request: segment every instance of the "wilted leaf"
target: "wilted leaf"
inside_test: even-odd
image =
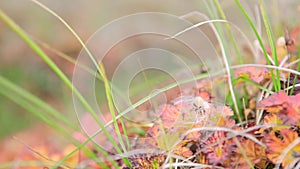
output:
[[[187,158],[191,157],[193,154],[193,153],[190,148],[192,146],[194,146],[192,145],[196,143],[188,140],[183,140],[178,144],[177,144],[173,152],[174,154]]]

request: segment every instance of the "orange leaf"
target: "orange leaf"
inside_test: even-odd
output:
[[[246,139],[242,141],[241,144],[243,147],[243,151],[244,151],[246,156],[251,162],[251,163],[256,165],[257,166],[264,166],[264,165],[266,162],[266,156],[265,149],[261,146],[257,144],[251,140],[247,139]],[[237,156],[234,158],[233,158],[238,168],[249,168],[249,165],[245,159],[244,155],[242,155],[242,153],[241,149],[236,149]]]
[[[276,126],[272,127],[272,131],[270,132],[274,133],[272,132],[278,131],[285,128],[290,128],[287,126],[282,126],[283,124],[282,120],[279,118],[277,114],[268,114],[264,117],[263,124],[275,124],[279,126]],[[258,132],[257,130],[256,134],[263,133],[263,132],[266,128],[270,128],[268,127],[265,127],[261,128]]]
[[[265,137],[264,141],[267,147],[267,156],[269,160],[276,164],[278,164],[282,154],[285,150],[294,140],[298,139],[298,133],[289,129],[283,129],[281,130],[280,131],[280,136],[281,138],[278,137],[274,134],[267,134]],[[282,163],[281,163],[284,168],[288,168],[291,163],[297,158],[299,158],[294,155],[296,154],[300,154],[300,144],[298,144],[290,150],[284,157]]]
[[[275,124],[282,125],[283,123],[276,114],[269,114],[265,116],[263,122],[264,120],[264,124]]]

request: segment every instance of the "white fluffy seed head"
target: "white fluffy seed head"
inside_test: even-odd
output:
[[[282,47],[286,46],[286,42],[284,37],[282,36],[278,38],[276,42],[276,45]]]
[[[208,109],[209,107],[208,101],[207,103],[206,101],[201,98],[203,97],[198,96],[194,98],[194,100],[193,104],[197,107],[203,107],[204,109]]]

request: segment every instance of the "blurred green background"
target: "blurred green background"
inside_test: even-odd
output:
[[[72,118],[76,119],[76,115],[72,106],[72,97],[71,93],[60,80],[34,52],[0,19],[0,74],[7,78],[16,84],[29,91],[59,110]],[[191,1],[188,3],[181,1],[176,1],[170,0],[162,2],[158,1],[106,1],[92,0],[88,1],[78,0],[65,0],[61,1],[43,0],[41,2],[56,12],[70,24],[77,32],[84,41],[102,26],[107,23],[122,16],[139,12],[165,12],[177,15],[182,15],[197,9],[197,1]],[[47,44],[52,48],[65,53],[75,59],[79,53],[81,49],[80,45],[69,31],[55,18],[29,0],[5,0],[0,2],[0,8],[37,41]],[[31,126],[40,121],[33,116],[15,104],[10,100],[0,95],[0,139],[8,135]],[[72,76],[73,65],[49,50],[45,50],[59,67],[71,78]]]
[[[73,110],[71,93],[50,69],[43,62],[4,22],[0,20],[0,74],[27,90],[38,96],[57,109],[72,118],[76,119],[76,115]],[[123,16],[140,12],[159,12],[168,13],[180,16],[193,11],[207,12],[201,0],[192,0],[188,1],[176,0],[166,0],[162,1],[158,0],[147,1],[135,0],[117,1],[105,0],[91,0],[87,1],[83,0],[41,0],[41,2],[56,12],[72,26],[85,42],[95,31],[105,24],[113,20]],[[69,31],[55,18],[29,0],[0,0],[0,8],[18,24],[23,28],[36,40],[47,44],[53,48],[65,53],[75,59],[79,53],[81,49],[80,45]],[[38,122],[36,118],[9,100],[0,95],[0,139],[10,134],[30,126]],[[295,0],[287,1],[270,1],[268,6],[275,29],[279,29],[280,25],[293,25],[294,18],[299,18],[299,13],[295,16],[299,3]],[[248,33],[251,41],[254,37],[248,27],[243,17],[239,17],[240,13],[233,3],[225,0],[220,1],[229,20],[239,25],[241,29]],[[72,76],[73,65],[47,49],[46,51],[57,65],[71,78]],[[255,11],[251,8],[249,8],[250,13]],[[257,1],[251,1],[254,5]]]

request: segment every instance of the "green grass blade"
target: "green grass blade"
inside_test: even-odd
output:
[[[230,40],[233,45],[235,51],[238,57],[238,59],[240,64],[243,64],[243,60],[241,54],[239,50],[235,39],[232,32],[230,27],[228,23],[225,23],[226,28],[229,35]],[[221,19],[226,20],[227,20],[227,19],[223,10],[218,0],[214,0],[214,4],[215,4],[219,13],[221,17]]]
[[[72,28],[69,24],[58,15],[55,12],[36,0],[32,0],[32,2],[33,2],[54,16],[62,22],[66,27],[74,36],[82,46],[87,53],[103,79],[104,84],[105,88],[106,98],[107,98],[109,110],[112,116],[113,121],[114,119],[114,124],[113,124],[117,134],[118,138],[118,140],[124,152],[127,152],[126,147],[123,141],[123,139],[117,122],[115,117],[116,117],[113,101],[111,93],[111,87],[109,82],[106,76],[104,65],[100,61],[99,64],[98,64],[93,55],[84,43],[79,36]],[[120,121],[124,134],[127,134],[126,129],[122,119],[118,120]],[[127,135],[125,135],[125,137],[128,145],[130,146],[129,140]],[[97,120],[97,116],[94,116],[94,113],[92,113],[92,117],[96,120]],[[116,150],[119,152],[121,150]],[[120,148],[114,147],[118,149]]]
[[[240,0],[235,0],[236,3],[239,8],[245,17],[251,28],[255,34],[256,37],[263,51],[263,55],[264,55],[268,65],[271,65],[271,63],[268,57],[268,55],[266,49],[260,36],[254,24],[251,20],[249,16],[244,8],[239,1]],[[275,89],[278,89],[277,83],[278,83],[274,75],[273,70],[274,69],[270,68],[271,76],[274,86]]]
[[[276,44],[274,38],[275,40],[272,29],[270,25],[270,21],[265,10],[264,2],[261,0],[260,3],[260,8],[263,20],[266,30],[269,41],[269,44],[271,48],[273,59],[274,57],[275,65],[277,66],[279,65],[278,60],[276,48]],[[280,74],[278,69],[276,69],[276,79],[278,79],[274,82],[278,83],[274,86],[276,86],[276,91],[282,90],[281,89],[280,78]]]
[[[41,47],[53,53],[71,63],[78,66],[83,70],[87,72],[92,75],[95,75],[96,78],[102,82],[103,82],[103,78],[101,77],[99,73],[95,73],[92,69],[78,62],[70,56],[58,50],[43,42],[35,38],[33,38]],[[112,84],[108,79],[109,84],[110,84],[112,87],[116,93],[120,94],[119,96],[123,96],[120,93],[121,93],[120,89]],[[137,93],[141,92],[144,88],[144,86],[143,85],[139,85],[139,90],[136,91],[136,90],[133,92]]]
[[[237,84],[239,80],[241,80],[250,84],[268,93],[273,94],[274,92],[270,90],[269,90],[266,88],[260,85],[249,78],[247,77],[240,77],[236,78],[233,82],[235,84]]]
[[[59,112],[54,109],[43,101],[37,97],[33,95],[25,90],[19,87],[13,83],[9,81],[0,75],[0,84],[1,84],[3,88],[2,89],[4,93],[6,90],[11,91],[11,95],[14,97],[18,98],[20,97],[24,98],[29,101],[30,101],[30,104],[27,105],[30,106],[34,105],[35,107],[39,107],[44,112],[48,112],[51,116],[48,115],[46,116],[50,118],[52,116],[54,117],[58,120],[72,128],[72,129],[77,130],[78,128],[76,125],[71,122],[66,118]],[[17,94],[18,96],[16,97],[15,95]]]
[[[62,134],[66,136],[68,133],[69,132],[65,129],[62,129],[58,124],[56,120],[52,120],[52,118],[41,110],[39,110],[39,108],[33,105],[32,104],[31,102],[21,97],[18,97],[18,94],[15,89],[18,86],[15,86],[15,85],[4,78],[0,76],[0,89],[1,87],[0,93],[14,102],[28,111],[31,112],[36,116],[47,124],[52,127],[58,131]],[[16,95],[17,93],[17,97]]]
[[[228,58],[228,47],[225,38],[224,33],[222,29],[219,24],[218,22],[214,27],[212,24],[212,28],[214,32],[220,46],[221,53],[223,62],[224,62],[225,66],[228,76],[228,82],[230,94],[232,98],[231,97],[233,104],[233,110],[235,110],[235,114],[237,115],[239,121],[242,122],[242,115],[239,110],[239,107],[238,100],[236,97],[235,91],[233,89],[232,82],[233,78],[233,74],[231,68],[230,62],[230,58]],[[214,18],[218,18],[217,12],[214,5],[212,1],[208,1],[210,2],[210,7],[208,3],[207,5],[208,9],[212,11],[212,17]]]
[[[292,88],[289,93],[291,96],[294,92],[294,89],[298,79],[298,75],[296,74],[294,78],[294,79],[293,83]],[[297,71],[300,71],[300,62],[298,62]],[[300,52],[300,51],[299,50],[299,52]],[[289,80],[288,81],[289,83]],[[288,84],[288,86],[289,86],[289,85]]]

